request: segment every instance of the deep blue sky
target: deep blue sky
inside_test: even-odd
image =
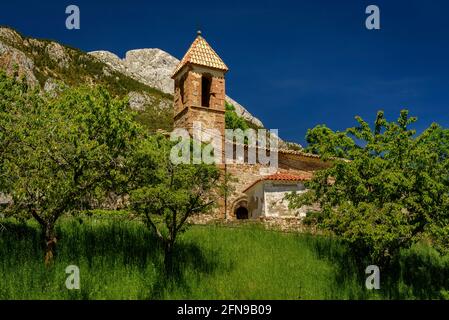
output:
[[[355,125],[354,116],[358,115],[373,121],[377,110],[383,109],[389,119],[396,119],[400,109],[406,108],[420,118],[416,129],[421,130],[435,121],[449,128],[449,0],[420,1],[378,0],[365,1],[361,0],[233,1],[174,1],[145,1],[141,0],[113,1],[72,0],[43,1],[9,1],[0,3],[0,24],[10,26],[29,36],[53,39],[86,51],[97,50],[109,50],[121,56],[128,50],[139,48],[160,48],[181,59],[196,34],[196,29],[201,28],[204,36],[230,68],[227,78],[227,93],[245,106],[269,128],[278,128],[281,137],[303,143],[307,128],[324,123],[336,131]],[[365,28],[365,8],[370,4],[379,5],[381,12],[381,31],[370,31]],[[65,29],[65,7],[70,4],[79,5],[81,12],[81,30],[71,31]]]

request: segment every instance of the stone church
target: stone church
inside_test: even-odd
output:
[[[278,162],[275,171],[263,170],[267,165],[256,163],[231,163],[225,162],[219,165],[221,169],[232,177],[232,194],[223,200],[217,213],[218,218],[229,219],[291,218],[299,218],[305,215],[307,208],[292,210],[288,208],[288,204],[284,197],[290,191],[305,192],[304,182],[311,179],[315,171],[327,167],[329,164],[322,161],[315,155],[293,150],[276,148]],[[174,71],[172,77],[174,81],[174,120],[175,128],[185,128],[191,133],[195,122],[200,122],[203,128],[219,129],[221,137],[225,137],[225,76],[229,69],[220,57],[198,31],[198,35]],[[223,138],[222,144],[235,142],[227,141]],[[247,147],[244,152],[249,152]]]

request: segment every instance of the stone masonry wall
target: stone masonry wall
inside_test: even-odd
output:
[[[185,67],[176,77],[175,82],[174,112],[175,128],[187,128],[192,135],[193,122],[198,121],[202,123],[203,133],[205,129],[217,129],[224,140],[225,122],[225,84],[224,73],[216,70],[195,65],[190,65]],[[217,208],[213,211],[211,216],[220,219],[226,218],[231,219],[235,219],[235,209],[240,205],[250,205],[248,202],[248,197],[244,192],[247,188],[261,179],[265,175],[270,174],[266,165],[245,163],[247,164],[235,164],[219,165],[220,169],[230,174],[236,181],[231,184],[235,190],[226,200],[226,206],[223,197],[217,201],[219,201]],[[310,172],[324,167],[325,165],[318,159],[297,154],[281,153],[278,154],[278,167],[276,171],[280,173],[300,174],[306,172]],[[211,85],[209,99],[209,107],[202,106],[202,76],[208,77],[211,81]],[[224,151],[224,145],[222,140],[223,153]]]
[[[264,177],[261,173],[261,169],[265,168],[267,167],[259,164],[227,164],[227,172],[232,175],[233,178],[238,180],[230,184],[235,190],[232,195],[228,197],[227,213],[227,217],[231,219],[235,218],[234,214],[235,204],[236,200],[242,199],[245,195],[243,191]],[[298,174],[303,174],[307,172],[291,168],[279,168],[277,172],[281,173]],[[248,198],[247,201],[251,201]]]
[[[175,81],[175,106],[174,110],[175,116],[175,127],[180,128],[185,128],[191,130],[194,121],[199,121],[203,123],[203,128],[208,128],[217,129],[224,137],[225,121],[225,80],[222,74],[212,72],[210,96],[210,107],[204,107],[201,105],[202,101],[201,97],[202,89],[202,74],[198,68],[191,67],[183,73],[179,75]],[[182,90],[184,94],[182,98]]]

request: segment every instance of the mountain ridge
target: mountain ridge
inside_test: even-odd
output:
[[[173,94],[174,87],[171,75],[178,64],[180,60],[163,50],[158,48],[144,48],[142,49],[135,49],[128,51],[123,59],[109,51],[104,50],[88,52],[93,56],[119,71],[120,71],[135,79],[169,94]],[[234,105],[236,114],[240,116],[257,127],[265,127],[259,119],[255,117],[243,106],[227,95],[226,101],[230,104]]]
[[[95,51],[88,53],[73,47],[61,44],[53,40],[31,38],[23,35],[14,29],[7,26],[0,26],[0,68],[10,75],[19,74],[32,87],[38,86],[51,95],[57,94],[64,86],[77,86],[81,84],[94,85],[102,85],[114,95],[128,98],[130,108],[137,112],[136,119],[148,129],[152,131],[162,130],[169,131],[173,130],[173,91],[174,87],[171,74],[179,62],[177,58],[158,48],[136,49],[128,51],[123,59],[108,51]],[[226,101],[235,107],[235,113],[253,127],[258,128],[264,128],[263,123],[255,117],[244,107],[233,99],[227,96]],[[301,146],[293,143],[285,143],[279,138],[280,145],[289,148],[301,148]]]

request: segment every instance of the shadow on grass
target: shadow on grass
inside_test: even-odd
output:
[[[368,290],[365,286],[366,277],[370,276],[364,273],[367,266],[374,264],[366,256],[358,255],[351,251],[348,246],[334,238],[314,236],[309,239],[311,245],[319,258],[325,259],[333,263],[336,270],[334,277],[336,292],[346,291],[350,299],[391,299],[395,300],[412,299],[449,299],[449,256],[441,255],[429,245],[415,244],[410,248],[401,250],[397,257],[387,266],[380,266],[380,278],[381,286],[380,290]]]
[[[30,237],[33,241],[35,238],[39,239],[41,235],[40,229],[36,227],[28,224],[24,222],[20,222],[13,220],[8,220],[0,221],[3,227],[0,231],[0,235],[9,237],[10,239],[14,238],[17,240],[30,240]]]
[[[93,223],[91,219],[89,223],[84,222],[80,219],[75,219],[58,225],[57,233],[60,240],[58,243],[57,254],[67,260],[75,261],[83,257],[87,262],[89,266],[92,266],[96,258],[103,257],[110,259],[112,262],[119,261],[125,266],[137,266],[144,270],[148,263],[155,263],[162,258],[156,238],[147,230],[145,226],[131,221],[123,220],[105,219],[98,223]]]
[[[366,276],[365,271],[366,267],[372,264],[365,258],[358,256],[344,243],[333,237],[314,235],[307,235],[310,246],[314,251],[318,258],[329,261],[333,266],[335,271],[333,277],[333,281],[334,285],[331,289],[329,298],[334,299],[342,299],[342,292],[347,299],[368,299],[373,298],[373,291],[367,290],[365,286]],[[382,291],[380,295],[385,295]]]
[[[43,242],[42,233],[38,227],[32,226],[24,222],[18,222],[14,220],[1,220],[2,228],[0,231],[0,240],[2,243],[2,248],[0,248],[0,253],[2,250],[4,254],[13,254],[17,250],[24,250],[25,248],[29,251],[30,250],[37,254],[43,254]]]
[[[204,275],[212,275],[219,267],[221,269],[219,253],[206,251],[195,244],[191,243],[185,243],[179,242],[175,248],[173,258],[173,271],[167,275],[164,271],[162,260],[157,267],[158,272],[157,279],[151,288],[148,297],[145,299],[157,300],[170,298],[170,294],[174,292],[182,293],[182,298],[187,299],[191,294],[195,284],[192,281],[192,276],[197,279]],[[160,248],[162,254],[162,249]]]
[[[234,259],[224,255],[222,251],[203,247],[193,241],[180,241],[175,248],[174,257],[174,272],[169,278],[163,274],[163,250],[157,240],[145,226],[135,221],[114,219],[69,219],[61,221],[57,226],[58,241],[56,256],[57,262],[66,265],[85,261],[94,273],[100,273],[110,268],[132,268],[140,269],[139,276],[145,275],[143,289],[139,297],[147,299],[185,298],[194,295],[199,283],[215,273],[229,273],[235,266]],[[318,258],[328,261],[333,267],[332,285],[326,296],[331,299],[434,299],[449,298],[449,256],[442,256],[429,246],[422,245],[403,250],[397,259],[388,270],[381,267],[381,290],[370,291],[365,288],[366,277],[365,268],[372,264],[369,260],[355,254],[343,243],[336,238],[313,235],[299,235]],[[3,263],[3,273],[12,275],[25,264],[29,265],[32,280],[45,286],[49,285],[53,279],[54,274],[42,268],[41,273],[37,272],[43,262],[42,240],[40,228],[36,223],[24,223],[14,220],[5,219],[1,221],[3,227],[0,231],[0,259]],[[80,298],[89,298],[88,288],[85,296]],[[12,283],[11,290],[15,290],[16,286]]]
[[[173,257],[174,265],[174,272],[170,278],[164,277],[163,250],[154,235],[142,224],[132,221],[113,219],[69,219],[60,221],[57,225],[57,230],[58,241],[55,258],[56,265],[81,264],[86,263],[91,270],[93,277],[109,268],[140,269],[140,275],[146,275],[143,292],[139,294],[142,299],[162,299],[174,292],[186,296],[193,290],[194,285],[200,276],[215,273],[218,267],[222,268],[220,260],[220,253],[214,250],[202,248],[194,243],[181,241],[176,244]],[[41,232],[38,225],[34,223],[2,220],[4,228],[0,233],[0,259],[5,259],[5,264],[10,272],[23,262],[40,264],[43,260],[42,241]],[[43,278],[36,281],[45,285],[51,283],[55,270],[48,270],[42,269]],[[89,290],[89,284],[84,291]]]

